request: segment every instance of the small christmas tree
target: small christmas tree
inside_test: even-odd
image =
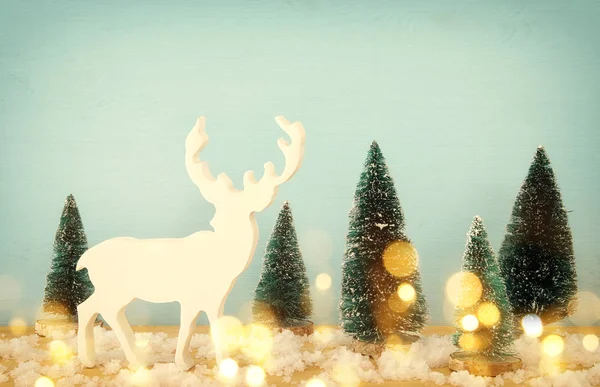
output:
[[[77,306],[88,298],[93,292],[93,286],[90,281],[86,270],[76,271],[77,262],[81,256],[87,249],[87,240],[80,215],[73,195],[68,195],[62,213],[59,226],[55,236],[54,247],[54,255],[50,271],[46,279],[45,296],[43,302],[43,308],[44,312],[63,316],[72,320],[77,320]]]
[[[463,260],[460,291],[456,306],[457,331],[453,337],[453,343],[465,351],[475,353],[489,359],[496,359],[511,355],[514,338],[513,318],[507,296],[506,289],[484,227],[482,219],[477,216],[473,220],[469,233]]]
[[[349,215],[349,227],[342,270],[342,291],[340,305],[341,325],[345,332],[362,342],[373,343],[381,343],[395,335],[419,331],[425,324],[428,318],[427,305],[422,292],[420,278],[417,253],[404,232],[404,216],[390,175],[383,155],[377,143],[373,142],[370,147],[358,185],[355,192],[353,206]]]
[[[499,263],[506,285],[508,296],[518,323],[525,314],[537,314],[546,325],[562,319],[573,313],[576,306],[577,281],[575,267],[572,237],[568,222],[567,216],[549,159],[543,147],[538,147],[527,176],[517,196],[504,240],[499,251]]]
[[[289,203],[285,202],[282,207],[267,245],[260,279],[256,289],[253,307],[253,318],[257,322],[282,328],[292,327],[306,323],[310,318],[312,311],[312,301],[310,295],[309,283],[305,267],[295,231],[292,214]]]

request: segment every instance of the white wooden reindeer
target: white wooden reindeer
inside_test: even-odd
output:
[[[216,212],[210,224],[215,231],[200,231],[184,238],[142,239],[123,237],[107,240],[89,249],[79,260],[77,270],[86,268],[96,291],[78,307],[78,346],[79,358],[84,366],[93,368],[95,361],[93,323],[99,312],[113,329],[130,363],[136,365],[143,364],[135,354],[134,335],[125,315],[125,307],[136,298],[157,303],[178,301],[181,307],[180,328],[174,362],[183,369],[190,369],[195,364],[189,353],[189,345],[199,311],[205,311],[209,320],[218,365],[222,359],[222,348],[219,338],[217,322],[223,314],[225,301],[237,278],[250,265],[258,240],[258,228],[254,213],[262,211],[272,203],[279,186],[291,178],[300,167],[304,154],[305,132],[301,122],[291,123],[281,116],[274,119],[291,138],[290,144],[280,137],[278,144],[285,157],[285,168],[279,176],[271,162],[264,164],[264,176],[257,182],[251,170],[244,174],[244,190],[235,189],[229,177],[223,173],[213,178],[206,161],[199,160],[199,154],[208,143],[204,117],[200,117],[186,139],[185,165],[190,178],[198,187],[203,197],[215,206]]]

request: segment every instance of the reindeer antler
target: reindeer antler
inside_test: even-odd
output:
[[[260,180],[256,182],[253,171],[247,171],[244,175],[244,187],[246,188],[252,185],[257,184],[263,186],[268,186],[275,188],[290,179],[296,172],[299,168],[303,159],[305,140],[305,130],[300,122],[290,123],[284,116],[279,116],[274,119],[280,127],[289,135],[292,143],[288,143],[284,138],[279,138],[277,142],[279,147],[284,155],[285,159],[285,166],[281,175],[277,176],[272,162],[268,162],[264,164],[264,174]]]
[[[205,199],[214,204],[217,199],[228,193],[239,193],[243,192],[235,189],[231,180],[225,173],[219,174],[216,179],[212,175],[207,162],[199,159],[199,155],[209,141],[208,136],[205,131],[205,117],[199,117],[194,127],[186,138],[186,157],[185,161],[186,169],[191,180],[197,185]],[[274,190],[293,176],[299,168],[303,159],[305,138],[305,130],[300,122],[291,123],[282,116],[277,116],[274,121],[289,135],[291,142],[289,143],[281,137],[277,142],[285,157],[285,166],[281,175],[276,175],[274,166],[272,162],[265,163],[263,176],[258,182],[255,180],[253,171],[247,171],[244,175],[244,188],[254,187],[261,189]]]
[[[200,190],[204,198],[211,203],[215,203],[215,200],[220,197],[227,191],[234,191],[233,183],[229,177],[224,173],[219,174],[216,179],[212,175],[207,161],[200,160],[198,156],[207,144],[209,140],[208,136],[205,131],[205,117],[199,117],[195,125],[188,135],[185,142],[186,148],[185,163],[187,172],[190,178]]]

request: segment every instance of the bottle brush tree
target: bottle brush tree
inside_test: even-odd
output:
[[[77,306],[91,295],[94,289],[86,270],[77,271],[76,266],[79,259],[88,247],[82,220],[73,195],[69,195],[66,199],[55,238],[53,248],[54,254],[51,265],[51,269],[46,278],[45,294],[43,302],[43,308],[44,312],[63,316],[72,320],[77,320]]]
[[[253,306],[253,321],[276,327],[292,327],[309,320],[312,312],[312,301],[310,295],[310,288],[305,266],[299,246],[289,203],[285,202],[279,214],[267,245],[259,282],[256,288]]]
[[[402,337],[406,333],[417,332],[424,326],[428,318],[428,309],[422,290],[420,276],[418,269],[418,255],[405,233],[404,215],[383,155],[377,143],[372,142],[355,192],[353,205],[349,215],[349,224],[345,254],[342,267],[342,280],[341,299],[339,307],[342,327],[346,333],[363,342],[380,343],[395,335]]]
[[[490,359],[513,355],[512,345],[514,341],[514,330],[513,319],[505,287],[495,256],[488,240],[488,236],[481,218],[476,215],[470,228],[465,252],[464,252],[459,294],[456,303],[456,320],[457,330],[453,338],[454,344],[465,351],[474,353]]]
[[[526,314],[537,314],[545,324],[561,320],[574,312],[576,305],[577,282],[571,231],[568,224],[567,211],[563,205],[561,195],[548,157],[544,148],[540,146],[537,150],[526,178],[518,194],[512,210],[512,215],[506,230],[506,235],[499,251],[499,263],[506,285],[508,296],[518,323]]]

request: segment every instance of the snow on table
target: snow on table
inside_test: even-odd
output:
[[[76,356],[76,337],[73,331],[65,334],[56,332],[50,337],[41,338],[34,334],[14,337],[8,333],[0,333],[0,386],[33,386],[38,378],[45,376],[53,380],[56,386],[82,385],[87,386],[202,386],[247,385],[261,385],[260,378],[256,379],[258,364],[266,374],[265,386],[305,386],[308,381],[317,378],[327,386],[428,386],[432,385],[461,386],[499,386],[530,385],[534,387],[557,386],[589,386],[600,385],[600,350],[587,351],[582,344],[584,333],[569,333],[568,328],[564,328],[564,350],[560,356],[550,358],[543,355],[542,345],[537,338],[522,337],[516,341],[515,347],[523,362],[523,369],[493,378],[474,377],[465,371],[451,373],[447,367],[449,354],[456,350],[447,334],[429,334],[410,346],[408,350],[389,348],[376,360],[350,351],[346,346],[350,340],[340,331],[332,327],[318,327],[313,335],[306,337],[297,336],[288,331],[277,333],[264,330],[245,331],[237,337],[228,336],[229,353],[239,366],[236,376],[228,379],[219,374],[215,366],[213,345],[205,327],[199,327],[200,332],[193,336],[191,346],[197,365],[188,372],[181,371],[172,363],[176,344],[177,327],[154,327],[153,331],[136,333],[136,345],[149,364],[146,368],[130,369],[113,331],[96,326],[97,368],[84,369]],[[0,332],[10,332],[5,328],[0,328]],[[438,332],[448,332],[441,327]],[[436,332],[435,327],[427,330]]]

